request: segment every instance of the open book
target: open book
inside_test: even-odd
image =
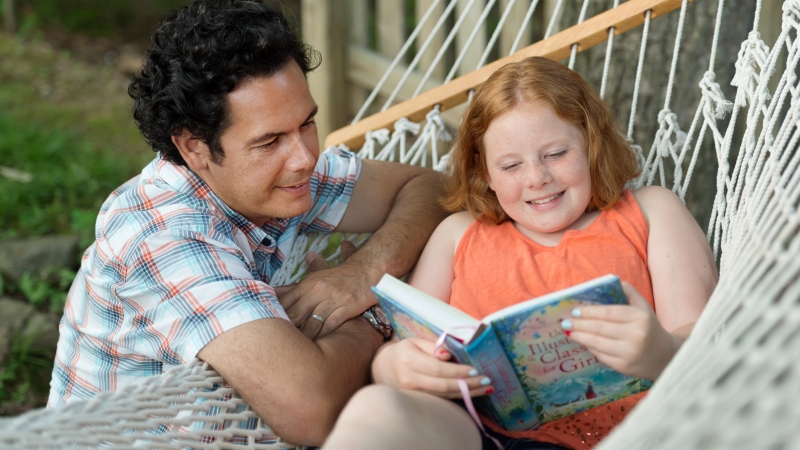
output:
[[[389,275],[385,275],[373,290],[399,338],[416,337],[434,341],[446,330],[448,336],[443,344],[460,363],[470,365],[491,379],[495,393],[475,399],[476,404],[499,424],[509,431],[527,430],[553,420],[574,414],[649,389],[651,381],[626,376],[601,363],[582,345],[572,341],[561,329],[560,320],[571,318],[571,310],[579,306],[591,304],[627,304],[618,276],[609,275],[502,309],[480,321],[453,307],[418,290]]]

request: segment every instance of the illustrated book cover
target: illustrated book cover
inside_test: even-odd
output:
[[[480,409],[509,431],[533,429],[544,423],[584,411],[644,391],[650,387],[651,381],[623,375],[603,364],[582,345],[571,340],[562,330],[560,320],[571,318],[571,309],[588,304],[627,304],[618,276],[609,275],[508,307],[479,320],[387,274],[372,290],[400,339],[415,337],[435,341],[446,330],[445,347],[458,362],[472,366],[492,380],[495,393],[473,399]]]

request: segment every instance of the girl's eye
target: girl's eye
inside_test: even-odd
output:
[[[501,166],[501,170],[504,171],[509,171],[519,166],[518,162],[513,164],[508,165],[504,166]]]
[[[568,151],[566,148],[565,150],[563,150],[547,155],[547,157],[552,159],[561,157],[565,155]]]

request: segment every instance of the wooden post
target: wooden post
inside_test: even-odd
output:
[[[509,55],[514,42],[520,29],[524,24],[525,17],[531,1],[517,0],[511,7],[513,9],[509,14],[500,35],[500,57]],[[519,43],[516,48],[517,51],[531,44],[534,17],[532,16]],[[511,0],[500,0],[501,17],[506,11]]]
[[[555,10],[558,0],[543,0],[544,22],[544,28],[546,31],[549,26],[550,22]],[[563,5],[559,13],[559,17],[555,18],[555,22],[554,27],[552,30],[551,35],[557,34],[561,30],[560,23],[560,17],[564,10],[567,5]]]
[[[376,15],[378,39],[378,48],[380,52],[392,58],[398,54],[405,41],[404,0],[380,0],[376,2]]]
[[[16,29],[15,15],[14,6],[14,0],[3,0],[3,6],[4,26],[6,30],[9,34],[15,33]]]
[[[431,41],[428,48],[420,59],[419,71],[423,73],[430,67],[436,55],[444,44],[444,25],[434,36]],[[423,27],[417,39],[417,45],[419,49],[426,40],[431,34],[435,25],[444,12],[446,1],[440,1]],[[435,0],[416,0],[416,18],[418,23],[429,9]],[[431,76],[439,81],[443,80],[445,75],[444,58],[437,65]]]
[[[456,50],[458,56],[465,47],[470,35],[478,25],[478,21],[486,4],[486,0],[475,0],[471,8],[466,12],[467,16],[458,31],[456,37]],[[475,70],[486,47],[487,41],[485,24],[480,25],[481,30],[477,33],[459,67],[458,74],[465,74]],[[460,18],[463,13],[468,2],[461,1],[456,6],[456,21]]]
[[[371,89],[362,87],[355,84],[349,75],[351,71],[353,62],[352,52],[350,46],[365,50],[369,48],[368,30],[369,16],[369,9],[368,0],[348,0],[349,15],[348,20],[348,27],[349,31],[347,51],[347,67],[344,67],[347,78],[349,93],[347,121],[349,122],[358,112],[368,97]]]
[[[302,0],[302,29],[304,41],[320,52],[322,56],[322,65],[307,75],[311,93],[320,109],[316,119],[319,137],[322,141],[331,131],[347,124],[348,112],[348,100],[345,73],[345,56],[347,20],[347,9],[334,0]]]

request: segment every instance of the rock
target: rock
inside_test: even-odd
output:
[[[45,276],[48,269],[57,269],[66,268],[75,269],[78,264],[77,253],[78,238],[71,236],[49,236],[22,240],[0,242],[0,273],[7,279],[13,282],[18,282],[21,276],[28,271],[40,276]]]
[[[55,349],[58,339],[58,324],[54,316],[37,311],[33,306],[26,302],[5,298],[0,298],[0,367],[4,366],[6,360],[9,355],[14,336],[17,332],[21,332],[23,336],[34,336],[32,344],[41,347]]]

